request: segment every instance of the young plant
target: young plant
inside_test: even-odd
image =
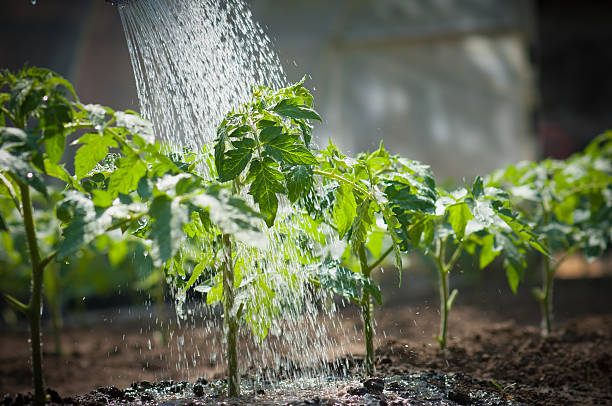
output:
[[[398,174],[396,166],[397,157],[391,157],[381,144],[380,148],[374,152],[361,154],[355,159],[344,156],[331,142],[327,148],[319,153],[319,168],[312,172],[321,177],[325,192],[331,191],[328,219],[323,217],[336,231],[338,238],[347,242],[347,248],[342,259],[344,266],[327,258],[315,271],[316,283],[346,297],[361,307],[366,355],[365,360],[365,373],[370,376],[375,373],[374,344],[373,345],[374,329],[372,297],[381,305],[381,292],[371,278],[372,271],[381,264],[390,253],[394,251],[396,264],[401,276],[402,262],[399,245],[402,241],[398,233],[399,222],[390,207],[387,195],[383,191],[385,186],[391,181],[408,188],[411,183],[417,183],[425,188],[418,179],[406,174]],[[389,247],[383,250],[383,240],[385,236],[390,242]]]
[[[207,186],[203,179],[192,173],[193,166],[174,161],[161,152],[161,146],[153,142],[151,124],[132,113],[117,112],[101,106],[80,104],[69,83],[46,69],[27,68],[15,75],[5,71],[0,76],[0,89],[7,89],[9,93],[0,93],[0,125],[12,124],[0,127],[0,193],[4,202],[10,201],[23,220],[31,266],[31,291],[28,305],[5,293],[8,303],[29,317],[35,402],[42,405],[45,401],[42,366],[40,320],[41,316],[44,272],[52,261],[69,261],[76,252],[107,233],[115,233],[119,239],[128,235],[139,237],[150,244],[150,253],[155,266],[161,266],[170,260],[185,237],[183,226],[197,221],[212,227],[210,219],[216,220],[216,225],[237,235],[239,230],[256,234],[258,215],[241,200],[227,197],[222,187]],[[49,200],[55,198],[48,191],[43,175],[53,177],[64,183],[66,189],[61,195],[61,200],[51,202],[56,208],[56,214],[63,226],[61,238],[45,252],[37,229],[35,209],[32,203],[32,193],[38,193]],[[74,156],[75,175],[70,174],[60,162],[69,136],[78,129],[88,131],[74,142],[81,145]],[[0,216],[0,230],[9,232],[4,211]],[[67,90],[76,101],[71,102],[65,96]],[[119,153],[109,154],[110,148],[117,148]]]
[[[303,87],[304,78],[301,82],[277,91],[264,87],[255,87],[252,100],[237,110],[229,113],[218,127],[214,148],[214,162],[219,181],[231,184],[232,194],[237,197],[246,194],[252,196],[268,227],[272,227],[277,217],[280,196],[294,202],[306,193],[312,186],[312,167],[318,163],[309,147],[312,128],[307,120],[320,120],[319,116],[312,108],[313,100],[308,90]],[[221,236],[222,256],[222,276],[216,280],[216,284],[222,283],[222,290],[213,295],[209,293],[207,301],[212,302],[216,299],[222,300],[227,344],[228,380],[228,396],[240,395],[237,343],[238,327],[244,303],[236,303],[237,266],[244,267],[244,260],[238,256],[240,251],[233,241],[231,234],[224,232]],[[260,289],[267,290],[266,284],[262,281],[256,285]],[[265,338],[266,329],[259,334]],[[257,278],[251,281],[256,284]]]
[[[493,188],[484,188],[482,179],[478,176],[471,187],[461,188],[451,193],[437,188],[434,201],[415,200],[401,188],[395,187],[387,191],[392,209],[397,215],[402,227],[399,233],[403,240],[402,249],[418,248],[433,260],[439,275],[441,321],[439,334],[436,339],[443,350],[447,342],[448,317],[457,293],[456,289],[449,292],[449,274],[464,251],[474,256],[479,247],[479,267],[484,268],[501,253],[505,254],[504,264],[508,281],[513,291],[516,291],[526,265],[524,254],[527,247],[531,246],[548,255],[546,250],[529,227],[520,221],[510,208],[507,196],[503,191]],[[405,166],[404,170],[410,172],[414,171],[414,164]]]
[[[532,162],[508,167],[492,174],[488,180],[488,184],[506,188],[509,192],[513,205],[520,213],[522,219],[532,225],[535,232],[541,236],[543,242],[554,252],[562,252],[561,256],[555,259],[546,255],[542,256],[542,287],[533,291],[541,307],[541,330],[543,337],[551,334],[553,310],[552,306],[553,284],[555,273],[566,258],[578,251],[584,252],[588,260],[592,260],[601,255],[610,244],[612,225],[612,165],[610,164],[612,155],[612,132],[608,132],[593,141],[582,153],[575,154],[565,161],[547,160],[538,163]]]

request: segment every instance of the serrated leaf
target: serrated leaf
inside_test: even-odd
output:
[[[283,99],[271,109],[283,117],[286,117],[296,119],[312,119],[321,121],[321,118],[316,111],[309,107],[305,105],[300,104],[301,100],[298,98],[293,98],[289,99]]]
[[[402,240],[397,231],[401,226],[397,218],[389,208],[388,206],[383,206],[382,211],[383,217],[387,225],[387,229],[391,237],[396,265],[399,271],[400,283],[401,285],[402,269],[403,267],[400,246]]]
[[[78,180],[79,180],[85,177],[95,168],[98,163],[107,156],[110,147],[117,147],[116,141],[110,137],[94,133],[89,133],[81,137],[78,141],[78,143],[83,144],[76,152],[74,162],[75,170],[75,174]]]
[[[368,234],[371,230],[375,222],[373,202],[368,199],[364,199],[359,205],[356,210],[356,214],[352,226],[352,231],[350,240],[352,248],[355,249],[361,244],[366,242]]]
[[[284,180],[282,173],[275,168],[275,164],[273,160],[267,158],[262,161],[258,160],[252,161],[249,170],[248,179],[251,183],[248,193],[253,196],[254,200],[258,205],[260,211],[268,227],[272,226],[275,220],[278,207],[278,199],[276,193],[285,193],[285,188],[281,182]]]
[[[11,173],[23,183],[30,186],[45,196],[48,196],[44,179],[39,172],[35,171],[30,164],[4,150],[0,150],[0,169]]]
[[[495,243],[495,236],[492,234],[488,234],[482,238],[482,245],[479,258],[479,265],[482,270],[491,263],[501,252],[501,247],[497,247]]]
[[[473,218],[473,216],[467,203],[461,202],[449,206],[445,209],[448,214],[448,220],[452,227],[458,239],[460,240],[463,238],[468,221]]]
[[[299,139],[295,136],[287,134],[281,134],[264,144],[265,151],[273,158],[279,162],[291,165],[316,165],[318,162],[312,153],[303,145],[301,145]]]
[[[218,173],[220,173],[223,163],[225,152],[226,147],[226,143],[228,139],[227,132],[227,120],[223,120],[222,124],[217,128],[217,138],[215,141],[214,149],[215,167]]]
[[[292,204],[308,192],[312,187],[314,181],[312,167],[305,165],[298,165],[290,168],[285,174],[287,190],[288,190],[288,198]]]
[[[88,104],[83,106],[83,108],[86,112],[89,119],[97,131],[101,131],[106,123],[106,115],[107,111],[104,107],[98,104]]]
[[[512,291],[512,292],[516,294],[521,279],[521,275],[518,269],[511,264],[507,264],[506,267],[506,274],[508,283]]]
[[[268,126],[266,127],[265,127],[260,131],[259,138],[261,142],[266,143],[270,142],[277,137],[283,132],[283,128],[280,126]]]
[[[142,118],[135,114],[130,114],[123,112],[115,112],[116,126],[123,127],[133,134],[137,135],[142,138],[145,142],[152,145],[155,141],[152,124],[146,119]]]
[[[472,185],[472,194],[475,200],[481,197],[484,193],[483,179],[479,176],[477,176]]]
[[[187,209],[176,200],[172,200],[165,196],[158,196],[153,201],[149,210],[149,214],[153,221],[151,227],[148,237],[152,240],[151,255],[155,266],[160,266],[173,257],[185,236],[182,230],[183,225],[189,221]]]
[[[57,259],[62,260],[68,257],[90,242],[98,236],[104,234],[111,221],[111,217],[105,216],[98,217],[96,213],[94,203],[81,193],[75,192],[68,192],[67,197],[58,204],[56,210],[58,218],[64,221],[69,221],[68,226],[62,230],[62,239],[59,244],[57,251]]]
[[[61,133],[57,133],[53,136],[45,139],[45,148],[48,158],[53,164],[57,164],[61,159],[64,151],[65,145],[65,135]]]
[[[350,228],[356,216],[356,207],[357,207],[351,184],[342,183],[335,192],[335,198],[332,215],[340,240],[344,237]]]
[[[265,249],[267,245],[267,240],[261,233],[259,227],[259,223],[261,216],[250,207],[244,200],[230,196],[228,190],[215,187],[210,187],[206,193],[195,196],[190,203],[199,208],[207,210],[212,223],[219,227],[224,234],[231,234],[237,239],[249,245]]]
[[[115,197],[118,193],[127,194],[135,190],[140,180],[146,174],[147,169],[144,163],[135,157],[128,157],[118,160],[119,167],[110,175],[108,190]]]
[[[231,149],[225,153],[219,173],[218,172],[220,182],[226,182],[237,178],[244,170],[251,160],[253,150],[245,148]]]

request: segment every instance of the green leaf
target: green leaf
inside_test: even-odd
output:
[[[117,147],[116,141],[109,137],[94,133],[89,133],[81,137],[77,142],[84,145],[77,150],[74,161],[75,169],[75,174],[78,180],[79,180],[87,176],[95,167],[99,162],[107,156],[109,147]]]
[[[106,123],[106,116],[107,110],[102,106],[98,104],[89,104],[82,106],[86,112],[89,119],[93,125],[96,130],[100,132]]]
[[[81,193],[71,191],[67,193],[66,198],[59,203],[56,208],[57,217],[63,221],[69,221],[68,226],[62,230],[62,239],[59,244],[57,251],[57,259],[62,260],[68,257],[93,240],[98,236],[104,234],[111,221],[110,217],[104,216],[98,217],[95,210],[94,203]]]
[[[93,198],[92,200],[95,206],[99,207],[103,207],[105,208],[111,206],[113,200],[112,196],[107,190],[95,189],[92,192]]]
[[[20,158],[17,157],[4,150],[0,150],[0,169],[11,173],[21,182],[30,186],[45,196],[48,196],[44,179],[40,173],[34,170],[30,164]]]
[[[285,188],[281,182],[284,180],[282,173],[275,168],[275,162],[268,157],[262,161],[258,160],[251,161],[251,163],[247,180],[252,182],[248,193],[253,196],[254,200],[258,205],[260,211],[268,227],[272,226],[275,220],[278,207],[278,199],[275,193],[285,193]]]
[[[293,98],[289,99],[283,99],[271,109],[282,116],[295,119],[312,119],[321,121],[321,118],[316,111],[312,109],[307,106],[299,104],[302,101],[298,98]]]
[[[149,212],[150,217],[153,220],[150,232],[148,236],[152,240],[151,255],[155,266],[160,266],[173,257],[185,235],[182,230],[183,225],[189,221],[188,210],[177,201],[162,195],[155,198],[152,203]]]
[[[215,167],[218,173],[220,173],[223,165],[224,155],[225,155],[226,143],[228,139],[227,132],[227,121],[228,120],[224,119],[221,125],[217,129],[217,138],[215,141],[214,149]]]
[[[277,137],[283,132],[283,128],[280,126],[268,126],[263,128],[260,132],[259,137],[260,141],[264,143],[267,143],[271,141]]]
[[[134,156],[119,159],[116,163],[120,166],[111,174],[108,187],[108,191],[115,197],[118,193],[127,194],[135,190],[141,178],[146,174],[147,170],[145,164]]]
[[[372,201],[368,199],[364,199],[359,205],[356,210],[356,215],[352,224],[352,231],[350,240],[352,248],[356,250],[358,246],[366,241],[368,234],[371,230],[375,222],[374,211],[375,207]]]
[[[312,167],[305,165],[296,165],[298,166],[291,167],[285,174],[287,190],[288,190],[288,198],[292,204],[308,192],[312,187],[314,181]]]
[[[0,213],[0,231],[8,231],[8,228],[6,223],[2,215],[2,213]]]
[[[239,148],[237,149],[233,149],[226,152],[223,160],[221,168],[218,174],[220,183],[230,181],[238,177],[244,170],[250,161],[252,156],[252,150],[245,148]]]
[[[113,243],[111,247],[109,248],[108,255],[110,263],[115,267],[120,265],[125,259],[128,253],[128,246],[127,241],[123,240],[116,243]]]
[[[57,164],[61,159],[64,151],[65,145],[65,135],[61,133],[57,133],[53,136],[45,139],[45,147],[48,158],[53,164]]]
[[[391,238],[393,246],[395,261],[399,271],[400,283],[401,285],[402,269],[403,267],[400,246],[402,240],[397,231],[401,226],[400,222],[388,206],[384,205],[382,211],[383,217],[387,225],[387,229]]]
[[[512,291],[512,292],[516,294],[521,278],[521,274],[517,268],[512,265],[513,264],[508,263],[507,265],[506,263],[506,274],[509,285]]]
[[[491,263],[501,252],[501,247],[497,247],[495,243],[495,236],[492,234],[488,234],[482,238],[482,247],[480,252],[479,263],[480,268],[483,269]]]
[[[479,176],[477,176],[473,183],[472,188],[472,194],[474,198],[474,199],[478,199],[480,197],[484,194],[483,179]]]
[[[303,145],[301,145],[299,140],[296,136],[292,136],[288,134],[281,134],[264,144],[265,151],[273,158],[279,162],[285,163],[291,165],[316,165],[318,162],[312,153]]]
[[[464,235],[466,226],[469,220],[473,218],[473,216],[467,203],[461,202],[449,206],[445,209],[448,214],[448,220],[452,227],[458,239],[461,240]]]
[[[144,119],[139,116],[135,114],[130,114],[123,112],[117,111],[119,112],[115,112],[116,126],[123,127],[133,134],[137,135],[142,138],[145,142],[152,145],[155,141],[152,124],[148,120]]]
[[[190,203],[203,210],[207,210],[211,221],[225,234],[231,234],[237,239],[249,245],[265,249],[268,241],[261,233],[259,227],[261,216],[256,212],[243,200],[230,195],[229,190],[213,186],[204,193],[196,196],[191,199]]]
[[[356,216],[356,207],[357,207],[351,184],[342,183],[335,192],[335,199],[332,216],[338,232],[339,238],[342,239],[346,234],[350,228]]]
[[[205,268],[206,264],[207,266],[208,261],[204,262],[200,262],[195,266],[189,279],[186,283],[182,290],[183,290],[183,292],[187,291],[197,280],[202,273]],[[206,259],[210,260],[210,257]]]

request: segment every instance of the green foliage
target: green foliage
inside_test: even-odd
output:
[[[508,167],[493,173],[488,180],[488,184],[506,188],[515,206],[520,211],[520,217],[531,224],[535,233],[539,234],[547,246],[553,251],[583,251],[590,260],[602,255],[610,243],[612,196],[612,132],[607,132],[593,141],[583,152],[575,154],[564,161],[548,159],[538,163],[534,162]]]
[[[286,195],[292,203],[309,190],[312,184],[310,168],[318,162],[309,148],[312,128],[307,120],[320,120],[319,116],[312,108],[312,96],[303,86],[304,79],[295,85],[276,91],[263,87],[256,88],[251,102],[228,114],[218,128],[215,144],[215,166],[220,182],[234,181],[236,185],[249,187],[248,192],[257,204],[268,226],[272,226],[277,215],[279,195]]]

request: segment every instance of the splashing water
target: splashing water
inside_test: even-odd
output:
[[[286,81],[284,73],[277,56],[271,49],[269,40],[260,27],[253,19],[250,11],[242,0],[212,0],[192,1],[170,0],[124,0],[119,7],[134,70],[142,114],[153,122],[157,137],[164,141],[192,148],[199,148],[216,138],[215,129],[227,112],[250,99],[252,85],[263,84],[273,88],[281,88]]]
[[[269,40],[242,0],[123,0],[119,7],[135,74],[142,115],[152,121],[157,138],[167,143],[177,152],[184,147],[194,151],[207,149],[216,136],[216,127],[227,112],[250,99],[252,86],[258,84],[280,89],[286,82],[284,72]],[[254,367],[256,376],[270,378],[270,370],[279,371],[286,377],[317,374],[338,353],[331,350],[332,346],[343,353],[343,343],[331,338],[328,329],[341,330],[341,322],[331,316],[335,308],[329,297],[308,287],[307,277],[299,261],[300,254],[298,244],[286,244],[287,238],[298,242],[301,226],[299,216],[291,216],[292,211],[286,202],[281,202],[278,219],[274,227],[267,231],[269,244],[266,252],[241,247],[237,257],[244,257],[244,278],[259,278],[273,294],[263,295],[252,288],[246,301],[252,303],[255,310],[263,301],[270,300],[269,307],[282,313],[272,320],[255,311],[247,315],[254,325],[264,325],[270,336],[262,342],[245,326],[241,329],[242,343],[252,343],[240,349],[243,367]],[[187,316],[200,314],[204,321],[203,329],[207,348],[217,348],[222,358],[219,333],[220,325],[218,310],[200,303],[188,304]],[[197,358],[217,359],[216,353],[201,354],[182,354],[176,367],[186,369],[197,364]],[[177,312],[181,314],[185,294],[177,293]],[[318,303],[331,304],[322,315]],[[204,167],[200,169],[206,177],[211,172]],[[332,244],[331,229],[326,238]],[[176,350],[182,351],[180,342]]]

